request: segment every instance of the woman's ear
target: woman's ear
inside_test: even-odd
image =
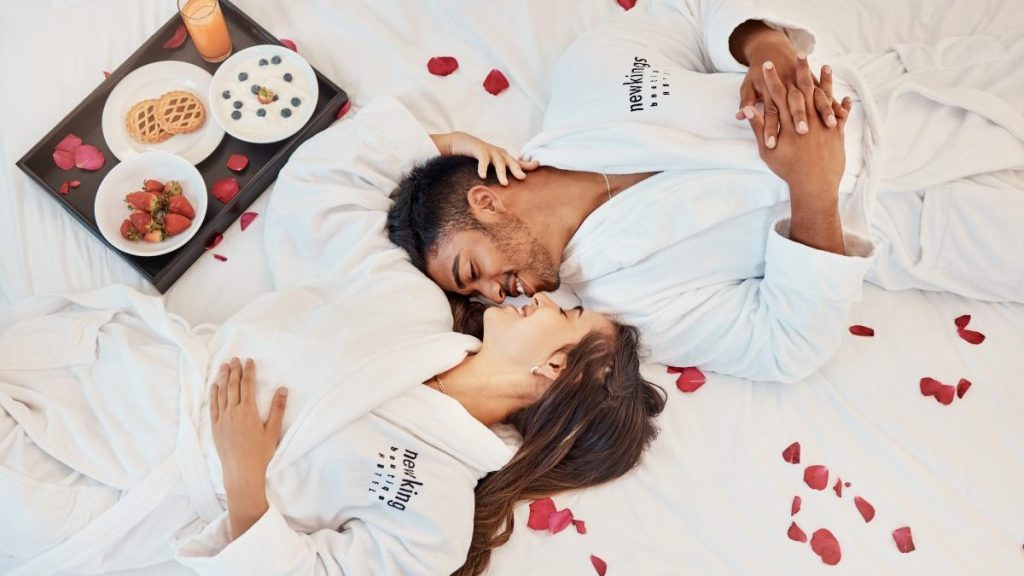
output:
[[[489,187],[484,185],[475,185],[467,193],[467,200],[471,211],[478,220],[482,222],[492,222],[498,220],[500,216],[506,212],[507,208],[501,197],[496,191]]]
[[[551,355],[544,363],[534,367],[531,371],[534,375],[543,377],[553,382],[561,373],[565,366],[567,360],[567,356],[565,352],[558,351]]]

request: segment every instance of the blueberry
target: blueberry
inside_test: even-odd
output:
[[[263,67],[268,65],[268,60],[264,58],[263,58],[258,61],[259,66]]]
[[[283,75],[283,79],[287,82],[291,82],[293,78],[292,74],[288,73],[286,73]]]
[[[241,72],[238,76],[239,81],[243,81],[247,80],[248,76],[249,75],[245,72]]]
[[[276,65],[276,64],[280,64],[282,60],[280,56],[276,55],[272,57],[271,62]]]
[[[239,100],[237,100],[233,103],[233,107],[237,110],[237,109],[241,109],[243,107],[243,103]]]
[[[224,99],[230,99],[231,97],[231,95],[230,91],[226,90],[224,91],[223,91],[222,95]]]
[[[292,111],[288,108],[283,108],[281,111],[281,116],[285,118],[287,118],[291,116],[292,115]]]
[[[260,87],[259,85],[255,84],[254,83],[251,87],[251,90],[252,94],[258,94]]]
[[[235,120],[239,120],[240,119],[242,115],[240,111],[236,110],[231,113],[231,118]]]
[[[291,102],[292,106],[298,107],[301,103],[301,100],[297,97],[292,97]]]
[[[266,109],[262,108],[259,108],[256,113],[258,117],[265,117],[266,115]]]

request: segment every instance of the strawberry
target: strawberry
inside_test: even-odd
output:
[[[170,197],[180,195],[182,192],[182,188],[179,182],[174,180],[169,180],[163,187],[163,193],[166,197]]]
[[[120,232],[123,238],[133,241],[138,240],[140,237],[138,230],[134,227],[132,223],[129,219],[125,219],[121,225]]]
[[[163,230],[159,228],[155,228],[144,235],[143,238],[146,242],[151,243],[155,243],[159,242],[163,240],[165,236]]]
[[[190,227],[192,220],[182,215],[175,213],[167,213],[164,218],[164,225],[168,236],[173,236],[178,234]]]
[[[150,192],[140,191],[128,193],[125,198],[126,202],[132,207],[138,210],[151,213],[158,209],[160,205],[160,200],[158,196]]]
[[[170,198],[168,205],[168,212],[181,215],[189,219],[195,218],[195,210],[187,199],[187,198],[182,195],[177,195]]]
[[[138,231],[144,233],[149,231],[153,222],[152,216],[148,213],[138,210],[136,210],[128,217],[133,227]]]
[[[148,179],[144,181],[144,187],[145,191],[154,193],[158,194],[164,191],[164,187],[163,183],[157,180]]]

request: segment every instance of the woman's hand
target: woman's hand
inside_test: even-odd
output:
[[[773,172],[789,184],[791,192],[813,189],[836,191],[845,169],[844,129],[852,104],[849,98],[844,99],[841,106],[833,101],[831,70],[827,65],[822,68],[820,87],[815,85],[806,59],[799,59],[796,74],[796,84],[787,87],[780,78],[772,62],[768,61],[762,66],[766,85],[766,103],[764,116],[753,106],[745,106],[740,113],[749,120],[756,137],[760,156]],[[831,118],[834,129],[816,113],[806,118],[807,132],[798,137],[790,110],[803,108],[805,102],[813,102],[816,107],[828,107],[829,112],[825,119]],[[781,127],[775,147],[769,146],[768,140],[775,137],[766,135],[770,100],[778,114]]]
[[[737,119],[743,118],[743,107],[752,107],[759,101],[763,101],[765,113],[764,139],[769,150],[775,147],[780,130],[781,112],[773,100],[767,96],[769,88],[765,75],[764,63],[772,62],[779,78],[784,86],[791,87],[797,84],[799,78],[798,71],[806,62],[806,55],[796,53],[785,33],[770,28],[760,21],[748,21],[737,28],[730,40],[732,53],[742,63],[748,65],[748,71],[740,89],[740,111],[736,114]],[[838,103],[814,100],[800,101],[782,102],[791,120],[791,124],[798,134],[806,134],[809,130],[808,117],[816,115],[828,127],[835,127],[837,123],[832,107]],[[820,81],[809,73],[808,78],[812,86],[820,86]]]
[[[256,369],[252,360],[247,360],[244,369],[237,357],[229,363],[222,366],[217,381],[211,388],[210,410],[214,443],[221,462],[233,537],[238,538],[269,509],[265,493],[266,471],[278,444],[286,401],[286,388],[280,388],[274,396],[267,422],[260,420],[255,398],[254,382]]]
[[[506,170],[510,171],[517,179],[522,180],[526,178],[526,172],[533,171],[539,167],[539,161],[520,161],[508,153],[505,149],[488,143],[472,135],[462,132],[451,132],[453,133],[430,135],[442,156],[456,155],[476,158],[478,162],[478,174],[482,179],[486,177],[488,167],[493,163],[499,182],[504,186],[508,185]]]

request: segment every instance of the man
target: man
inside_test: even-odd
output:
[[[390,221],[392,237],[444,289],[466,295],[479,294],[493,301],[568,285],[587,306],[640,326],[655,360],[762,380],[795,381],[814,371],[834,353],[845,331],[850,305],[859,299],[864,278],[889,289],[947,290],[987,300],[1024,301],[1024,261],[1007,247],[1024,242],[1019,224],[1024,216],[1024,118],[1019,114],[1024,77],[1012,60],[1024,53],[1019,37],[954,38],[935,47],[907,45],[885,54],[848,56],[837,63],[836,89],[854,92],[867,113],[834,104],[831,73],[826,67],[819,87],[789,41],[798,38],[806,50],[809,36],[796,28],[782,31],[745,20],[716,45],[696,41],[708,16],[696,10],[666,10],[630,14],[579,39],[557,65],[543,132],[524,147],[524,155],[546,167],[507,187],[474,179],[475,162],[442,157],[417,169],[398,188]],[[749,119],[749,127],[732,119],[737,86],[742,91],[739,118]],[[738,70],[750,63],[746,78],[708,72]],[[758,94],[764,101],[764,113],[750,104]]]

